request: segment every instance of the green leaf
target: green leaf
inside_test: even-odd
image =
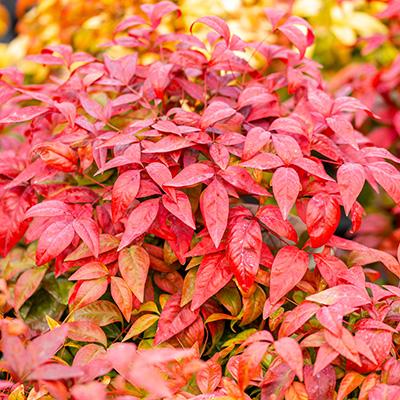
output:
[[[54,297],[60,304],[68,305],[68,298],[70,290],[73,286],[73,282],[70,282],[66,279],[62,277],[55,278],[54,273],[47,273],[42,283],[44,289]]]
[[[219,291],[216,295],[218,300],[232,315],[237,316],[240,312],[242,308],[242,303],[240,293],[236,287],[237,286],[227,286]]]
[[[44,331],[48,330],[48,326],[46,316],[50,316],[53,320],[59,320],[61,317],[66,307],[62,304],[58,302],[44,290],[42,288],[32,296],[27,303],[25,303],[20,312],[26,323],[34,330]]]
[[[119,310],[116,305],[108,301],[104,300],[98,300],[79,309],[72,313],[70,317],[70,321],[74,321],[85,320],[93,322],[100,326],[105,326],[111,324],[115,322],[123,322],[122,316]]]

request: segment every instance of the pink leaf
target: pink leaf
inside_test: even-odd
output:
[[[35,369],[33,373],[31,373],[26,379],[33,380],[38,380],[59,381],[57,380],[76,378],[83,376],[83,372],[80,368],[76,367],[72,367],[65,365],[53,363],[49,363],[41,366]]]
[[[48,200],[41,203],[35,205],[30,208],[25,214],[25,218],[38,217],[47,217],[62,216],[66,216],[71,215],[71,211],[69,206],[63,202],[58,200]]]
[[[253,168],[264,170],[268,170],[277,168],[283,166],[283,162],[277,155],[270,153],[263,152],[246,161],[239,164],[244,167]]]
[[[234,115],[237,112],[227,104],[223,102],[219,101],[214,101],[206,108],[202,116],[200,123],[200,128],[204,130],[209,127],[220,121],[224,120]]]
[[[19,108],[15,111],[13,111],[9,114],[0,118],[0,124],[10,124],[22,122],[31,120],[47,112],[48,108],[40,106],[27,106],[29,107]]]
[[[300,181],[297,173],[294,169],[285,167],[281,167],[276,170],[273,175],[271,183],[273,189],[273,193],[275,198],[282,213],[283,218],[286,220],[290,211],[294,204],[301,189]]]
[[[274,342],[274,346],[276,351],[279,355],[289,366],[296,374],[301,382],[303,379],[303,358],[302,351],[297,341],[289,337],[285,337]]]
[[[307,297],[306,300],[315,302],[326,305],[331,305],[335,304],[339,302],[346,306],[353,307],[357,307],[368,304],[371,302],[367,292],[363,289],[353,285],[341,284],[318,293]]]
[[[361,165],[354,163],[346,163],[341,165],[337,172],[337,179],[341,196],[343,201],[344,208],[347,215],[348,215],[351,209],[362,189],[364,185],[365,179],[365,174],[364,169]]]
[[[192,32],[193,26],[196,23],[202,23],[208,26],[218,33],[221,37],[225,40],[226,44],[229,44],[230,36],[230,31],[228,26],[225,21],[221,18],[216,16],[206,16],[198,19],[191,25],[190,29]]]

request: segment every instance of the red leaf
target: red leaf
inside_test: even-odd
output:
[[[127,222],[125,231],[121,239],[121,242],[119,246],[118,251],[129,245],[130,243],[149,230],[155,219],[156,219],[159,207],[159,198],[147,200],[139,204],[130,214]]]
[[[308,269],[309,262],[308,253],[293,246],[285,246],[279,250],[272,265],[270,284],[270,300],[272,304],[276,303],[299,283]]]
[[[27,346],[27,350],[32,356],[34,366],[37,366],[51,359],[62,347],[69,332],[69,326],[63,325],[39,336],[32,340]]]
[[[278,25],[278,29],[293,43],[300,53],[300,57],[303,58],[307,47],[311,46],[314,41],[314,36],[311,28],[309,24],[303,19],[296,16],[290,16],[282,25]],[[298,27],[299,26],[306,28],[306,34]]]
[[[173,187],[190,187],[202,182],[206,181],[214,176],[214,170],[209,165],[202,163],[196,163],[188,166],[181,171],[170,181],[165,183],[166,186]]]
[[[256,220],[247,218],[244,216],[230,218],[228,230],[228,256],[232,270],[239,284],[244,291],[248,291],[254,281],[259,268],[262,244],[262,236],[259,224]]]
[[[148,76],[148,80],[152,87],[157,98],[162,99],[164,95],[164,92],[170,83],[171,81],[171,72],[174,66],[173,64],[165,64],[161,62],[157,61],[150,65]]]
[[[280,358],[276,358],[269,368],[265,374],[264,380],[262,383],[262,387],[261,398],[268,400],[272,399],[283,400],[286,393],[295,378],[295,374],[291,368],[284,362]]]
[[[256,217],[268,230],[276,234],[294,242],[298,240],[296,231],[290,222],[284,220],[280,211],[279,208],[273,205],[268,205],[259,208],[257,212]]]
[[[71,295],[69,299],[69,304],[72,309],[76,309],[81,308],[96,301],[106,292],[108,285],[107,279],[103,277],[92,280],[78,282],[75,286],[74,290]]]
[[[306,214],[306,220],[307,228],[310,238],[312,247],[316,248],[325,245],[334,233],[340,221],[340,208],[338,202],[332,196],[322,193],[318,193],[308,202]]]
[[[325,119],[328,125],[340,138],[343,142],[351,145],[358,150],[357,142],[355,136],[354,129],[351,123],[341,115],[336,115]]]
[[[142,150],[142,153],[167,153],[192,146],[193,142],[184,137],[177,136],[173,135],[169,135],[164,137],[156,143],[152,143]]]
[[[226,169],[229,163],[230,155],[228,149],[224,145],[217,143],[213,143],[210,147],[210,155],[213,160],[218,166],[218,167],[222,169]]]
[[[140,185],[140,172],[137,170],[130,170],[123,173],[118,177],[113,186],[112,193],[112,211],[113,221],[117,221],[124,216],[125,212],[131,204],[136,197],[139,191]]]
[[[90,343],[100,343],[104,346],[108,345],[107,344],[107,338],[103,330],[96,324],[92,322],[88,321],[77,321],[68,323],[68,337],[73,340],[85,342]]]
[[[192,229],[196,229],[195,220],[194,222],[191,204],[188,197],[185,193],[177,190],[175,194],[176,200],[175,202],[172,198],[165,194],[162,198],[162,202],[164,206],[169,212],[175,216]]]
[[[81,320],[88,321],[92,322],[100,326],[105,326],[111,324],[115,322],[123,323],[123,318],[115,304],[105,300],[97,300],[85,306],[74,311],[72,315],[73,320],[77,321]]]
[[[294,333],[300,328],[319,310],[319,306],[315,304],[307,302],[303,302],[291,311],[287,312],[285,318],[282,323],[279,330],[279,338],[286,336],[290,336]]]
[[[272,187],[274,196],[282,213],[283,218],[286,220],[290,211],[294,204],[301,189],[300,181],[297,173],[294,169],[285,167],[279,167],[274,173],[271,182]]]
[[[187,305],[182,308],[180,307],[181,295],[178,293],[169,298],[162,311],[158,324],[156,335],[154,340],[154,344],[157,345],[171,338],[181,332],[195,321],[198,315],[198,311],[191,311],[188,305]]]
[[[381,250],[374,249],[365,247],[366,248],[355,249],[351,256],[352,263],[357,263],[363,265],[369,264],[375,262],[380,262],[395,275],[400,277],[400,264],[396,258],[390,254]]]
[[[147,7],[143,7],[143,9],[149,17],[152,24],[152,28],[155,29],[159,25],[161,21],[164,16],[177,10],[179,15],[180,13],[178,6],[170,1],[161,1],[153,5],[147,5]]]
[[[200,198],[200,206],[204,221],[211,238],[216,248],[218,248],[224,235],[227,225],[229,213],[229,199],[228,194],[223,184],[220,183],[218,179],[214,179],[203,192]]]
[[[285,337],[274,342],[274,346],[276,351],[279,355],[289,366],[296,374],[301,382],[303,379],[303,358],[302,351],[297,341],[289,337]]]
[[[77,170],[77,156],[76,152],[67,145],[60,142],[43,142],[34,147],[32,151],[39,156],[46,164],[46,165],[55,169],[60,170],[64,172],[73,172]]]
[[[341,196],[343,201],[344,208],[347,215],[348,215],[351,209],[362,189],[364,185],[365,181],[365,174],[364,169],[361,165],[354,163],[346,163],[341,165],[337,172],[337,179]]]
[[[96,119],[101,121],[106,122],[108,118],[107,117],[104,113],[103,107],[97,102],[93,100],[86,94],[81,94],[79,97],[82,106],[87,113],[92,117]]]
[[[334,256],[328,254],[324,255],[319,254],[315,254],[314,259],[316,263],[316,266],[323,277],[330,287],[337,286],[338,276],[341,274],[347,272],[347,266],[338,258]]]
[[[316,358],[313,371],[313,375],[316,376],[330,364],[339,356],[339,353],[328,344],[324,343],[319,347]]]
[[[155,182],[161,187],[168,181],[172,180],[172,176],[170,171],[167,166],[161,163],[156,162],[152,162],[154,163],[151,163],[146,166],[146,170],[149,175],[154,181]]]
[[[48,226],[42,234],[39,240],[37,249],[36,254],[36,261],[37,265],[42,265],[50,261],[57,256],[70,245],[74,237],[74,229],[70,221],[58,221]]]
[[[344,311],[343,313],[339,306],[335,308],[335,305],[332,306],[320,308],[317,313],[317,318],[323,327],[327,329],[335,335],[340,336],[342,328],[343,321],[343,317]],[[338,306],[342,305],[338,302]]]
[[[298,158],[292,161],[292,164],[302,169],[312,175],[328,181],[334,181],[325,171],[325,170],[321,161],[318,162],[308,158]]]
[[[130,246],[130,247],[121,251],[118,258],[119,269],[122,277],[139,301],[143,303],[144,295],[144,290],[150,264],[150,258],[146,250],[140,246]]]
[[[32,205],[36,203],[36,196],[31,188],[18,187],[8,190],[1,196],[0,203],[0,255],[5,256],[18,242],[22,237],[29,225],[29,222],[25,220],[25,213]]]
[[[255,182],[249,173],[243,168],[239,166],[230,166],[225,170],[220,171],[219,174],[224,180],[233,186],[247,193],[263,196],[270,196],[267,190],[263,187]]]
[[[205,255],[196,274],[195,286],[191,306],[191,310],[196,310],[211,297],[221,289],[226,286],[228,282],[232,279],[233,274],[232,274],[229,262],[224,253],[217,253],[215,254]]]

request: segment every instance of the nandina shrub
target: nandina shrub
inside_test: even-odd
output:
[[[400,365],[397,358],[400,290],[396,285],[378,285],[379,274],[368,264],[379,263],[400,277],[400,262],[390,254],[335,235],[342,209],[351,219],[353,232],[358,231],[364,211],[357,199],[366,182],[378,191],[382,187],[396,204],[400,201],[400,174],[395,166],[400,160],[384,148],[374,146],[351,124],[355,113],[373,114],[357,99],[345,96],[333,98],[327,92],[317,64],[303,55],[313,40],[312,29],[304,20],[272,10],[266,12],[277,35],[284,35],[293,45],[293,49],[265,43],[247,43],[231,33],[222,19],[206,16],[195,22],[211,28],[206,43],[191,34],[163,34],[157,29],[164,14],[180,14],[173,3],[142,6],[147,18],[133,17],[120,24],[109,47],[124,46],[131,53],[119,59],[75,53],[67,46],[52,46],[32,58],[53,68],[48,81],[39,85],[24,84],[24,76],[15,69],[2,69],[0,244],[2,255],[2,369],[6,371],[0,384],[5,393],[36,398],[47,395],[57,399],[215,398],[228,399],[397,399],[400,394]],[[260,70],[250,66],[254,56],[263,61]]]

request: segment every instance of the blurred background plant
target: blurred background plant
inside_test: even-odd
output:
[[[269,24],[264,15],[264,8],[269,7],[280,8],[307,19],[315,29],[317,39],[313,48],[309,50],[317,61],[329,69],[336,70],[360,54],[359,49],[360,38],[364,37],[387,34],[389,28],[375,15],[385,8],[387,1],[349,0],[176,0],[182,11],[182,19],[171,18],[167,21],[164,28],[171,31],[187,30],[196,18],[203,15],[218,15],[226,20],[232,32],[247,40],[266,40]],[[7,45],[3,45],[0,50],[0,67],[23,63],[24,72],[35,73],[33,65],[20,60],[27,54],[34,54],[50,44],[60,43],[72,45],[74,49],[97,53],[101,49],[100,45],[112,37],[113,30],[122,19],[139,12],[140,5],[155,2],[151,0],[145,0],[133,2],[129,0],[16,0],[15,11],[19,21],[16,27],[17,36]],[[0,10],[1,20],[0,33],[10,24],[4,6]],[[393,58],[395,53],[389,45],[380,54],[379,61]]]

